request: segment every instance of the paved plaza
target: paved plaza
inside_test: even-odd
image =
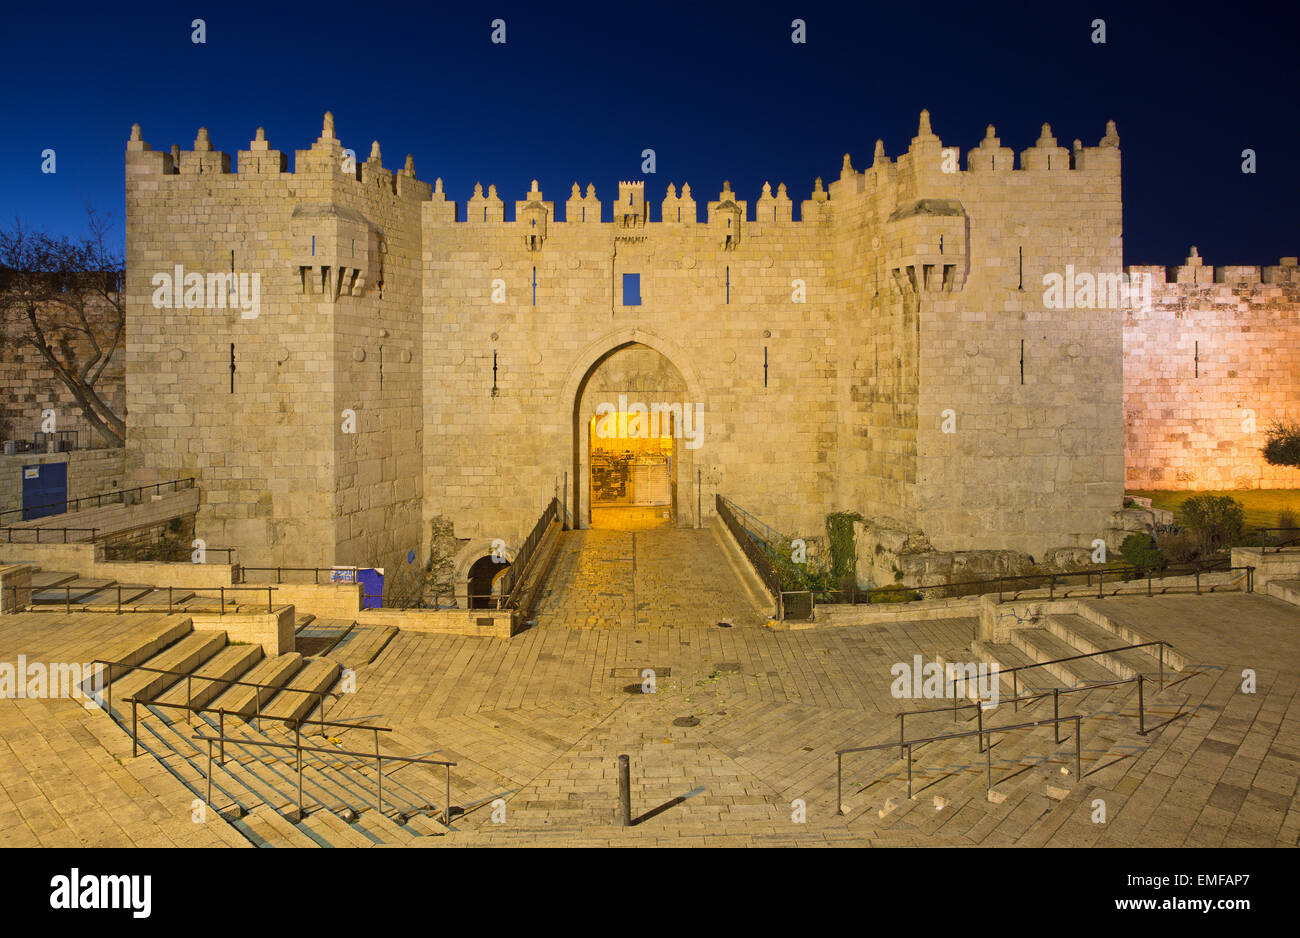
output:
[[[1130,633],[1171,642],[1187,666],[1170,674],[1164,691],[1147,681],[1145,736],[1139,735],[1133,684],[1061,698],[1062,714],[1086,713],[1079,740],[1083,779],[1074,779],[1073,723],[1056,744],[1050,726],[1000,735],[986,758],[970,736],[915,748],[911,799],[898,747],[846,756],[837,813],[836,749],[898,740],[898,711],[927,709],[943,702],[893,698],[890,666],[915,659],[969,660],[979,621],[965,618],[776,630],[747,598],[747,588],[703,531],[567,532],[533,626],[508,640],[355,627],[334,653],[355,669],[356,688],[330,704],[330,720],[369,720],[393,727],[385,752],[452,760],[452,831],[433,824],[402,840],[415,845],[676,845],[1295,846],[1300,835],[1300,669],[1300,608],[1258,593],[1089,600]],[[0,841],[8,845],[247,845],[250,841],[213,811],[199,824],[192,819],[195,798],[175,760],[130,756],[130,738],[104,714],[74,700],[0,700]],[[184,616],[39,612],[8,617],[0,636],[0,660],[90,661],[168,634]],[[973,730],[970,710],[915,716],[906,722],[909,738]],[[442,801],[442,774],[411,765],[384,782]],[[1051,696],[1015,710],[1005,704],[984,714],[984,726],[1008,725],[1052,716]],[[630,756],[634,826],[618,827],[617,758]],[[342,843],[371,843],[348,829]],[[1247,673],[1253,672],[1254,693],[1242,692]]]

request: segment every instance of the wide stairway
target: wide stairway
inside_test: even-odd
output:
[[[106,696],[111,715],[128,734],[135,731],[141,753],[152,755],[195,794],[195,808],[204,801],[257,847],[413,845],[445,833],[446,778],[441,766],[384,761],[381,793],[374,754],[393,755],[378,720],[355,719],[324,726],[299,721],[330,720],[329,705],[346,692],[350,669],[372,662],[397,630],[359,626],[352,622],[299,617],[298,647],[330,651],[310,658],[298,652],[267,657],[260,646],[229,642],[224,631],[195,630],[187,618],[177,615],[147,643],[118,655]],[[299,809],[299,765],[295,742],[319,751],[303,751],[301,759],[301,813]],[[224,756],[218,738],[225,733]]]
[[[1060,816],[1088,816],[1081,799],[1120,780],[1138,755],[1162,747],[1160,727],[1195,713],[1214,684],[1212,679],[1197,681],[1179,652],[1166,646],[1163,650],[1164,690],[1160,688],[1161,661],[1159,647],[1113,651],[1147,639],[1086,605],[1079,615],[1046,615],[1040,627],[1015,629],[1007,642],[972,642],[973,659],[998,666],[1000,704],[978,715],[974,707],[952,712],[918,714],[905,719],[907,739],[972,734],[913,745],[911,770],[912,798],[907,797],[908,763],[899,746],[844,755],[843,826],[882,844],[961,844],[1042,846],[1060,826]],[[1062,718],[1082,715],[1077,741],[1073,719],[1056,728],[1049,722],[993,735],[990,750],[982,753],[977,732],[981,716],[983,729],[1052,720],[1056,705]],[[1133,678],[1142,674],[1146,735],[1139,732],[1137,683],[1132,682],[1085,688]],[[915,710],[944,706],[942,701],[930,701]],[[1083,779],[1076,776],[1076,745]],[[1011,703],[1016,694],[1037,699]]]

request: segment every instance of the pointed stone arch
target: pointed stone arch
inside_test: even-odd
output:
[[[580,412],[583,395],[590,381],[603,365],[621,351],[641,346],[659,354],[681,379],[685,402],[703,404],[707,423],[709,406],[700,377],[681,348],[671,341],[646,329],[631,326],[611,331],[588,345],[577,355],[565,378],[557,405],[564,410],[564,424],[567,428],[570,475],[567,497],[567,504],[575,527],[586,528],[590,522],[589,415]],[[677,466],[675,489],[676,523],[680,526],[695,526],[700,522],[697,515],[696,470],[700,465],[697,451],[690,451],[679,445],[680,460]]]

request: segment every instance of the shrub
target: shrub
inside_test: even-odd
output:
[[[1280,528],[1291,528],[1300,527],[1300,519],[1294,511],[1288,508],[1279,509],[1277,516],[1277,526]]]
[[[919,592],[901,589],[891,589],[872,592],[869,597],[869,604],[897,603],[917,601],[923,598]]]
[[[1171,530],[1157,535],[1157,545],[1160,552],[1172,562],[1178,564],[1189,563],[1197,560],[1200,555],[1200,545],[1198,539],[1189,532],[1178,530]]]
[[[1300,423],[1275,421],[1266,433],[1266,445],[1261,450],[1267,462],[1273,465],[1300,467]]]
[[[1150,535],[1139,533],[1134,533],[1127,536],[1121,546],[1121,554],[1130,565],[1145,570],[1158,570],[1167,565],[1167,561],[1154,540]]]
[[[1228,496],[1207,495],[1194,496],[1186,500],[1180,508],[1183,524],[1196,538],[1203,554],[1213,553],[1238,542],[1242,536],[1245,524],[1244,508],[1240,503]]]
[[[826,516],[826,527],[831,557],[831,572],[834,579],[842,583],[846,577],[856,573],[857,560],[854,522],[863,521],[863,516],[855,512],[836,512]]]

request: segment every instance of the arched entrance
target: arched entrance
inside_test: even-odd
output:
[[[467,607],[471,609],[491,608],[494,604],[493,585],[495,578],[509,567],[509,563],[498,562],[491,554],[480,558],[471,565],[467,578]]]
[[[593,364],[578,387],[574,410],[574,517],[579,526],[636,529],[677,524],[684,517],[693,519],[693,510],[681,510],[693,491],[695,458],[700,418],[683,376],[663,353],[635,340],[613,348]]]

